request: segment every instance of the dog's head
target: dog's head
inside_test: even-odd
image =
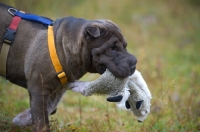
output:
[[[90,72],[97,72],[101,74],[105,72],[106,68],[108,68],[114,75],[115,76],[121,78],[127,77],[133,74],[136,68],[136,64],[137,62],[136,58],[132,55],[128,53],[126,47],[127,47],[127,43],[124,38],[118,26],[109,20],[98,20],[94,21],[89,21],[89,22],[85,24],[84,31],[84,37],[87,42],[89,49],[90,52],[91,50],[92,66],[93,67]]]
[[[127,47],[127,43],[117,25],[112,22],[108,20],[87,20],[79,18],[68,17],[63,19],[59,19],[54,23],[54,27],[56,34],[56,43],[62,43],[64,51],[66,57],[66,61],[73,62],[67,60],[71,54],[75,58],[77,65],[73,64],[71,68],[72,69],[75,67],[78,72],[73,74],[80,74],[79,78],[81,76],[80,71],[86,72],[97,73],[103,74],[107,67],[113,74],[115,76],[119,78],[124,78],[129,76],[133,74],[136,68],[137,61],[135,57],[127,52],[126,45]],[[81,67],[81,70],[77,70],[77,66]]]

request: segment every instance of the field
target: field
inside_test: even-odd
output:
[[[118,24],[128,43],[128,51],[136,56],[138,60],[137,68],[142,74],[149,87],[153,97],[151,101],[151,112],[146,120],[142,123],[138,123],[134,115],[128,111],[118,109],[115,104],[106,102],[106,96],[97,96],[85,97],[79,94],[68,91],[64,96],[58,107],[57,113],[50,117],[51,121],[51,128],[53,132],[63,132],[67,131],[72,132],[143,132],[195,132],[200,131],[200,2],[196,0],[130,0],[117,1],[113,0],[99,1],[101,0],[61,0],[57,1],[53,0],[0,0],[0,2],[14,6],[20,10],[31,13],[49,17],[55,19],[67,16],[73,16],[88,19],[109,19]],[[29,97],[27,91],[24,89],[12,84],[8,81],[0,79],[0,132],[9,131],[12,127],[12,119],[19,113],[29,107]],[[81,80],[86,81],[90,81],[95,79],[100,75],[87,73]],[[29,127],[25,128],[15,128],[19,131],[30,131]]]

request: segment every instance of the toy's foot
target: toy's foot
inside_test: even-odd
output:
[[[70,89],[75,92],[80,93],[84,95],[84,91],[88,86],[90,83],[91,82],[86,82],[76,81],[74,82],[73,82],[68,85],[69,89]]]

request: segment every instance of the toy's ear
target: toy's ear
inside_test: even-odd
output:
[[[118,96],[110,97],[107,98],[107,101],[112,102],[120,102],[122,100],[123,96],[121,95]]]

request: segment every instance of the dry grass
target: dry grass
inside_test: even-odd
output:
[[[105,102],[105,97],[91,96],[93,97],[84,97],[71,91],[67,92],[58,108],[57,114],[51,117],[52,131],[63,131],[100,132],[107,131],[111,132],[150,131],[155,132],[160,131],[164,132],[173,131],[180,131],[184,132],[195,131],[200,131],[200,76],[200,44],[200,17],[199,12],[200,3],[196,0],[191,1],[187,0],[170,0],[166,1],[162,0],[142,0],[138,1],[134,0],[127,0],[119,1],[109,0],[105,1],[93,0],[59,0],[61,1],[45,0],[41,1],[37,0],[22,1],[16,0],[5,0],[2,2],[15,6],[24,11],[50,17],[54,19],[71,15],[77,17],[82,17],[88,19],[110,19],[119,25],[128,43],[128,50],[138,58],[137,70],[141,71],[146,81],[153,96],[152,102],[151,113],[144,123],[138,123],[132,113],[117,109],[114,104]],[[29,107],[27,91],[1,79],[0,82],[0,131],[5,131],[11,128],[11,119],[20,112]],[[88,74],[81,79],[87,81],[95,79],[98,75]],[[21,131],[29,131],[27,129]]]

